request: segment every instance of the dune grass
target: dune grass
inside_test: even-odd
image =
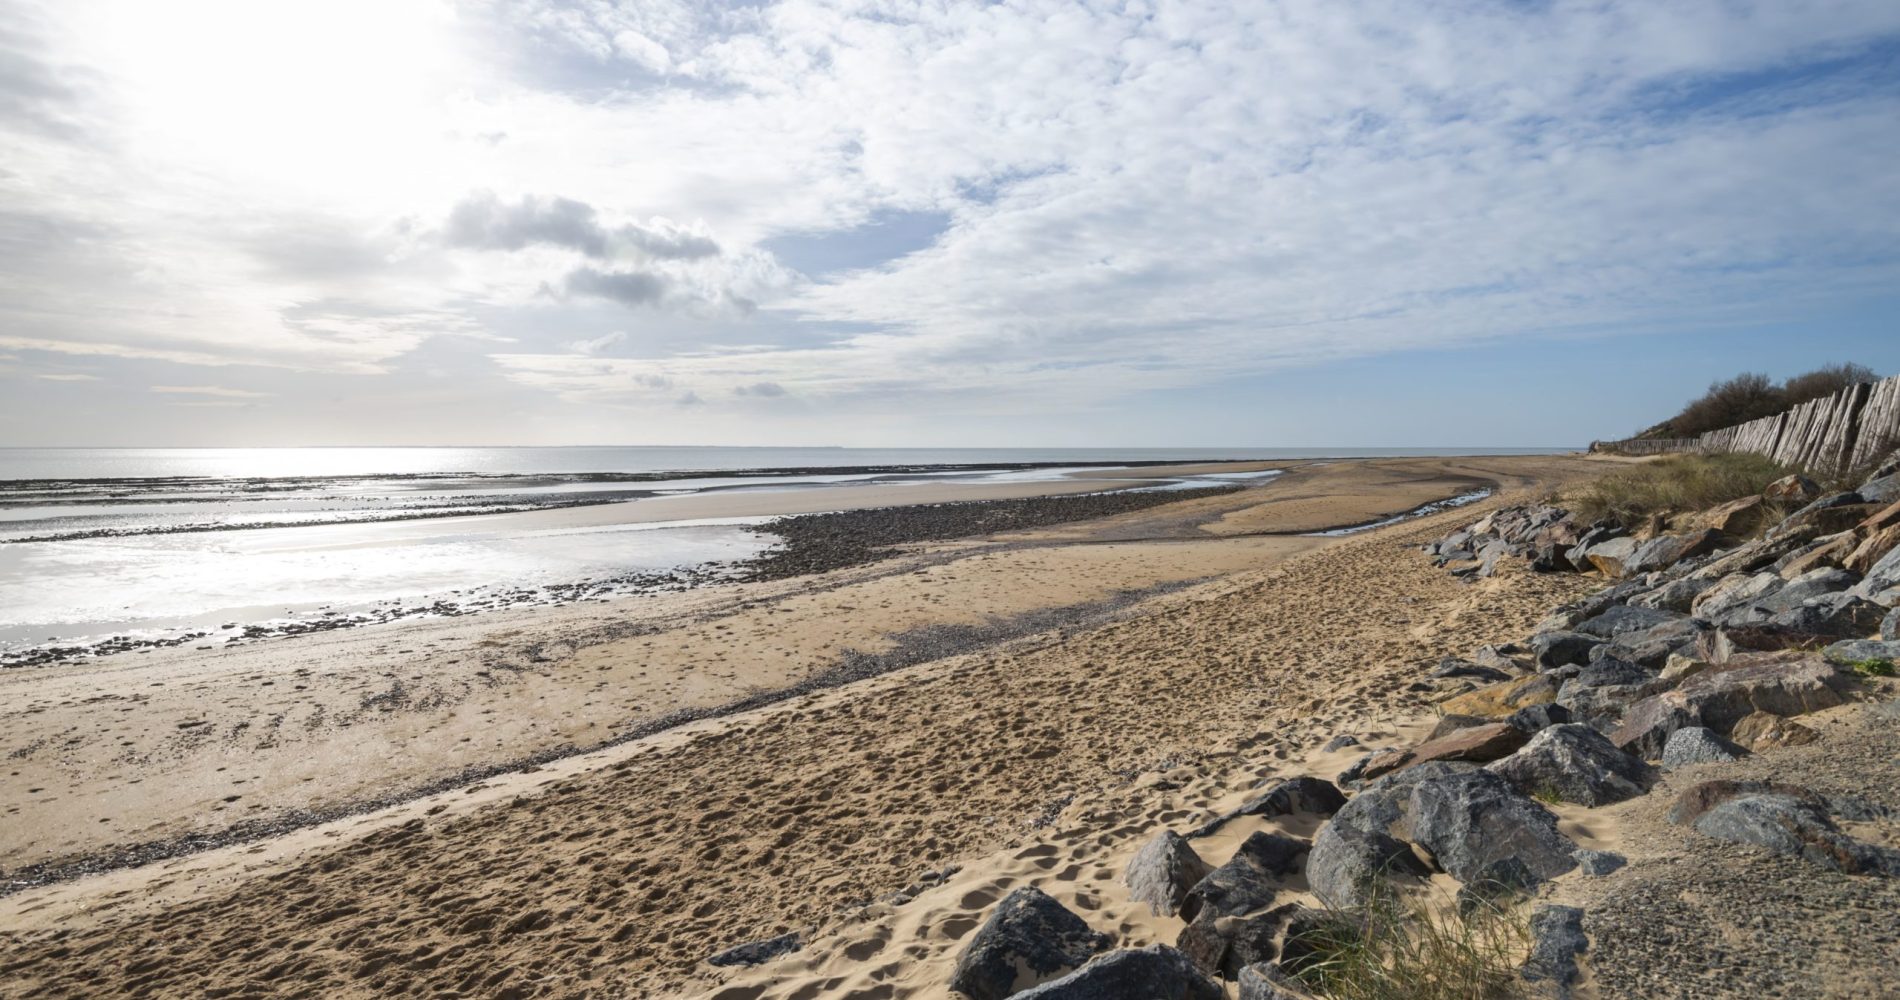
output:
[[[1367,888],[1372,895],[1366,904],[1332,927],[1322,927],[1302,940],[1318,953],[1296,976],[1301,985],[1328,1000],[1491,1000],[1516,996],[1522,986],[1518,971],[1532,941],[1528,925],[1515,899],[1471,900],[1460,906],[1450,900],[1406,895],[1383,880]]]
[[[1609,519],[1632,527],[1651,516],[1698,511],[1762,492],[1773,481],[1789,474],[1790,470],[1760,455],[1737,453],[1709,455],[1672,455],[1601,477],[1565,499],[1570,509],[1586,520]]]

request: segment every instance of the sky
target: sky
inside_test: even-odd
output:
[[[1425,5],[1358,2],[787,2],[302,0],[0,0],[0,445],[735,444],[906,446],[1568,446],[1629,433],[1667,416],[1714,379],[1753,369],[1779,377],[1838,360],[1900,373],[1900,5],[1888,0],[1453,0]]]

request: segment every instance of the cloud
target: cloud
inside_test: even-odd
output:
[[[636,271],[604,271],[589,267],[583,267],[570,272],[565,279],[565,290],[571,294],[600,297],[628,306],[653,305],[666,295],[671,282],[664,276],[656,273]]]
[[[768,398],[782,397],[786,394],[785,388],[777,383],[766,381],[736,387],[733,391],[735,395]]]
[[[516,251],[538,244],[565,248],[595,259],[607,259],[624,253],[664,260],[694,259],[718,255],[721,247],[709,237],[658,217],[645,225],[630,223],[609,228],[601,224],[594,206],[568,198],[527,195],[512,204],[501,201],[493,192],[481,192],[464,199],[451,209],[444,231],[448,245],[470,249]]]
[[[83,382],[98,381],[98,376],[79,373],[50,373],[36,375],[37,378],[50,381],[67,382]]]
[[[624,331],[614,331],[595,338],[569,342],[568,349],[574,353],[585,355],[595,355],[601,353],[608,348],[619,344],[625,341],[626,335]]]
[[[154,385],[149,388],[153,393],[196,395],[242,399],[264,398],[272,395],[271,393],[214,386],[184,386]]]

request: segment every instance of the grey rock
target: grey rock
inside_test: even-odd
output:
[[[1625,866],[1628,861],[1621,855],[1616,853],[1584,849],[1579,849],[1574,856],[1580,872],[1586,876],[1597,877],[1609,875]]]
[[[1594,807],[1622,801],[1644,793],[1654,779],[1653,771],[1642,761],[1621,750],[1607,738],[1585,724],[1567,724],[1547,728],[1532,738],[1531,742],[1511,756],[1486,766],[1488,770],[1522,792],[1538,795],[1553,795],[1563,800]]]
[[[1889,475],[1884,477],[1870,480],[1859,487],[1856,491],[1867,503],[1891,503],[1900,500],[1900,475]]]
[[[1578,624],[1572,631],[1605,639],[1609,639],[1624,633],[1642,631],[1683,620],[1686,616],[1678,613],[1624,605],[1618,605],[1606,609],[1598,615]]]
[[[1558,831],[1555,816],[1499,776],[1483,769],[1422,780],[1412,787],[1404,820],[1410,840],[1425,848],[1441,868],[1462,882],[1470,882],[1494,861],[1513,855],[1540,878],[1551,878],[1573,869],[1575,844]]]
[[[1241,917],[1220,917],[1206,910],[1182,930],[1175,945],[1199,967],[1210,974],[1231,979],[1239,976],[1243,967],[1272,960],[1278,952],[1274,940],[1289,917],[1301,908],[1296,904],[1287,904],[1256,915]]]
[[[1074,972],[1015,995],[1017,1000],[1227,1000],[1224,987],[1204,973],[1182,952],[1164,945],[1152,945],[1141,949],[1125,949],[1098,956]]]
[[[1216,916],[1241,916],[1270,906],[1277,893],[1277,886],[1269,873],[1246,857],[1238,854],[1233,859],[1211,872],[1192,887],[1180,906],[1180,912],[1184,920],[1191,922],[1197,919],[1204,910]]]
[[[1842,833],[1832,821],[1824,807],[1805,797],[1768,793],[1742,793],[1717,804],[1694,821],[1694,828],[1708,837],[1756,846],[1777,854],[1799,857],[1826,869],[1852,875],[1900,875],[1900,851],[1861,842]]]
[[[1685,613],[1690,611],[1696,598],[1713,586],[1715,581],[1693,576],[1688,576],[1667,582],[1630,599],[1630,606]]]
[[[1625,536],[1593,544],[1583,550],[1582,556],[1591,566],[1612,577],[1620,577],[1626,575],[1628,563],[1638,548],[1638,542]]]
[[[1576,907],[1547,905],[1534,910],[1530,919],[1530,929],[1533,939],[1532,951],[1524,963],[1522,974],[1527,981],[1552,984],[1564,997],[1581,976],[1576,958],[1587,951],[1588,941],[1582,926],[1584,911]]]
[[[1484,666],[1474,662],[1454,657],[1445,657],[1428,675],[1437,678],[1471,678],[1491,682],[1508,680],[1514,675],[1506,671]]]
[[[1638,758],[1655,759],[1660,757],[1669,736],[1678,729],[1702,724],[1700,716],[1679,700],[1663,694],[1650,696],[1633,704],[1626,710],[1619,726],[1609,737],[1613,745]]]
[[[1696,616],[1717,624],[1742,624],[1756,614],[1748,609],[1786,585],[1787,581],[1774,573],[1757,573],[1751,576],[1741,574],[1723,578],[1697,598],[1692,610]]]
[[[1000,902],[959,955],[950,986],[976,1000],[1004,1000],[1032,984],[1080,966],[1112,943],[1108,936],[1094,931],[1079,917],[1036,888],[1028,887],[1013,891]]]
[[[1900,663],[1900,641],[1866,640],[1845,640],[1828,646],[1823,651],[1823,657],[1829,662],[1837,665],[1850,667],[1865,664],[1886,664],[1890,666]]]
[[[1491,724],[1497,720],[1479,716],[1454,714],[1442,715],[1426,737],[1426,742],[1431,742],[1454,732],[1479,726]]]
[[[1461,886],[1456,896],[1456,901],[1459,912],[1466,915],[1486,907],[1496,907],[1502,902],[1526,896],[1544,881],[1518,858],[1506,856],[1483,867],[1475,878]]]
[[[746,943],[722,951],[707,959],[708,964],[715,966],[749,966],[761,964],[780,955],[799,950],[804,945],[799,932],[794,931],[768,939]]]
[[[1533,734],[1554,725],[1559,725],[1572,721],[1570,713],[1564,706],[1553,703],[1529,706],[1519,709],[1506,718],[1505,722],[1527,733]]]
[[[1269,818],[1302,813],[1324,816],[1331,816],[1344,806],[1346,798],[1332,782],[1309,776],[1300,776],[1277,782],[1263,794],[1249,799],[1240,808],[1241,814]]]
[[[1378,882],[1397,877],[1425,877],[1431,873],[1407,845],[1381,830],[1362,829],[1333,822],[1320,829],[1307,862],[1306,873],[1309,885],[1317,896],[1331,906],[1339,908],[1357,907],[1367,900],[1370,891]]]
[[[1570,631],[1545,631],[1533,636],[1530,643],[1538,669],[1549,669],[1571,664],[1584,664],[1588,662],[1590,650],[1605,641],[1602,637]]]
[[[1900,586],[1900,547],[1896,547],[1870,567],[1863,578],[1852,591],[1856,595],[1890,607],[1895,606],[1895,601],[1886,595]]]
[[[1798,607],[1813,599],[1847,591],[1860,581],[1859,575],[1847,570],[1834,567],[1820,567],[1801,574],[1773,592],[1751,602],[1744,613],[1752,617],[1743,620],[1763,620]],[[1732,613],[1728,618],[1733,619],[1742,616]]]
[[[1685,727],[1672,733],[1665,744],[1662,756],[1662,767],[1666,770],[1697,764],[1735,761],[1747,754],[1745,750],[1705,727]]]
[[[1185,839],[1171,831],[1164,830],[1142,847],[1130,862],[1123,877],[1133,900],[1148,904],[1154,915],[1174,916],[1193,886],[1212,872],[1212,867],[1200,858]]]
[[[1307,995],[1292,978],[1283,973],[1279,966],[1269,962],[1263,962],[1243,967],[1238,978],[1239,1000],[1302,1000]]]
[[[1351,735],[1342,734],[1334,737],[1323,746],[1323,752],[1330,753],[1349,747],[1360,745],[1360,741]]]
[[[1832,637],[1860,637],[1876,632],[1888,609],[1854,594],[1845,592],[1829,594],[1808,600],[1799,606],[1777,613],[1766,624],[1793,632]]]
[[[1887,613],[1882,620],[1879,630],[1880,639],[1887,641],[1900,641],[1900,606]]]
[[[1310,851],[1312,845],[1308,841],[1271,831],[1256,831],[1243,842],[1235,853],[1234,860],[1244,860],[1270,876],[1283,878],[1299,870],[1302,858]]]
[[[1818,655],[1796,652],[1739,654],[1720,666],[1685,678],[1675,690],[1658,696],[1681,704],[1704,725],[1723,733],[1731,730],[1736,722],[1757,711],[1788,717],[1841,705],[1855,686],[1855,680]]]

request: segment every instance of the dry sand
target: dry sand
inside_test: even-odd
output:
[[[480,767],[602,740],[681,706],[714,705],[815,674],[852,650],[876,654],[948,625],[991,625],[1132,590],[1207,581],[1062,626],[726,718],[702,722],[316,829],[20,893],[0,901],[0,994],[246,995],[643,996],[734,990],[730,995],[941,995],[937,970],[988,898],[1026,880],[1117,908],[1104,928],[1134,919],[1110,877],[1153,824],[1234,796],[1338,732],[1371,737],[1422,711],[1426,692],[1407,688],[1444,649],[1515,638],[1581,581],[1521,575],[1463,586],[1404,549],[1473,515],[1468,509],[1340,540],[1250,535],[1372,520],[1489,479],[1518,499],[1605,468],[1591,459],[1552,457],[1361,462],[1302,466],[1260,489],[1014,537],[919,547],[903,559],[810,579],[597,605],[302,637],[226,653],[170,652],[7,678],[8,815],[0,857],[7,866],[98,853],[117,845],[377,797]],[[720,948],[797,928],[817,935],[803,962],[831,986],[737,983],[699,961]],[[948,886],[888,914],[861,907],[955,861],[967,866]],[[1196,782],[1166,789],[1157,774],[1192,765]]]

